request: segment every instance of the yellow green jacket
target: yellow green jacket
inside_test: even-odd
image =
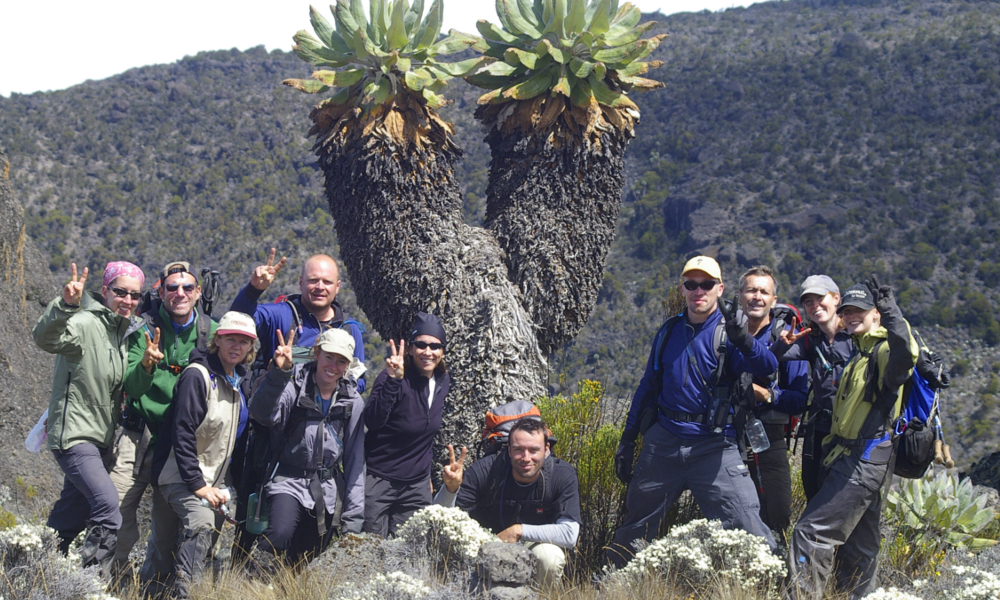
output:
[[[828,453],[823,464],[829,467],[839,456],[861,450],[865,460],[876,446],[883,445],[891,439],[891,429],[878,411],[872,412],[873,404],[865,399],[868,383],[867,379],[870,359],[877,360],[876,374],[880,383],[880,394],[895,394],[888,417],[890,423],[899,416],[902,406],[903,385],[909,378],[919,353],[919,347],[911,332],[908,322],[899,315],[894,318],[883,314],[883,325],[870,332],[853,336],[854,354],[844,370],[838,385],[833,407],[831,434],[824,439],[824,444],[835,444]],[[842,440],[864,441],[853,445]]]

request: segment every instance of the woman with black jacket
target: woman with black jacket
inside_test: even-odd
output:
[[[364,366],[354,357],[355,339],[344,329],[329,329],[317,337],[313,351],[314,361],[293,366],[292,339],[286,344],[280,331],[273,363],[261,385],[251,398],[250,416],[270,429],[273,453],[266,490],[268,522],[259,544],[260,551],[274,555],[284,555],[286,563],[295,566],[316,556],[325,548],[337,527],[356,533],[361,531],[364,508],[364,403],[358,392],[358,379],[364,372]]]
[[[779,361],[806,360],[810,365],[810,389],[806,416],[802,428],[804,443],[802,461],[802,482],[807,501],[812,499],[822,486],[825,470],[822,465],[825,456],[822,450],[823,440],[830,433],[832,425],[832,409],[838,383],[845,366],[852,356],[854,346],[851,337],[844,328],[837,309],[841,299],[839,288],[831,278],[825,275],[811,275],[801,283],[800,302],[811,325],[797,333],[785,331],[771,349]]]
[[[385,537],[391,534],[416,511],[430,504],[432,499],[430,477],[433,441],[440,429],[444,402],[450,386],[450,377],[443,362],[446,336],[441,320],[433,314],[417,313],[407,342],[400,340],[398,346],[390,339],[392,354],[386,360],[386,368],[376,379],[364,411],[368,431],[365,440],[365,456],[367,466],[364,531]]]

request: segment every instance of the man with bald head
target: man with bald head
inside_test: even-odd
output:
[[[270,285],[287,261],[284,256],[275,264],[275,249],[271,248],[267,263],[255,268],[248,285],[243,288],[234,300],[229,310],[243,312],[254,317],[261,346],[257,356],[266,361],[272,357],[278,344],[276,331],[280,330],[285,335],[294,328],[294,362],[305,362],[317,336],[328,329],[346,329],[355,339],[355,355],[363,365],[364,359],[363,329],[359,323],[346,317],[341,306],[336,300],[340,287],[339,269],[334,258],[321,254],[313,255],[304,263],[299,280],[300,293],[287,296],[280,301],[268,304],[259,304],[259,298]],[[363,378],[358,383],[359,392],[364,391],[365,383]],[[266,367],[267,361],[255,366]]]

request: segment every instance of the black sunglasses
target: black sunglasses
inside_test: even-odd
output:
[[[683,282],[683,287],[689,291],[693,291],[699,288],[705,291],[711,291],[719,282],[715,280],[705,280],[700,282],[692,280],[687,280]]]
[[[139,291],[130,291],[120,288],[114,287],[108,288],[113,292],[116,297],[123,298],[129,296],[133,300],[139,300],[143,294]]]
[[[418,349],[423,350],[429,348],[435,351],[443,349],[444,345],[441,343],[430,343],[423,341],[413,341],[410,343]]]
[[[196,284],[191,283],[185,284],[181,284],[171,283],[164,286],[167,292],[173,293],[177,292],[179,288],[183,288],[184,292],[188,293],[192,293],[196,288]]]

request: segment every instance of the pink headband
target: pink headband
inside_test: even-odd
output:
[[[108,262],[104,271],[103,282],[103,286],[108,287],[120,276],[127,276],[135,278],[140,281],[140,289],[144,282],[144,275],[141,269],[134,264],[124,261]]]

